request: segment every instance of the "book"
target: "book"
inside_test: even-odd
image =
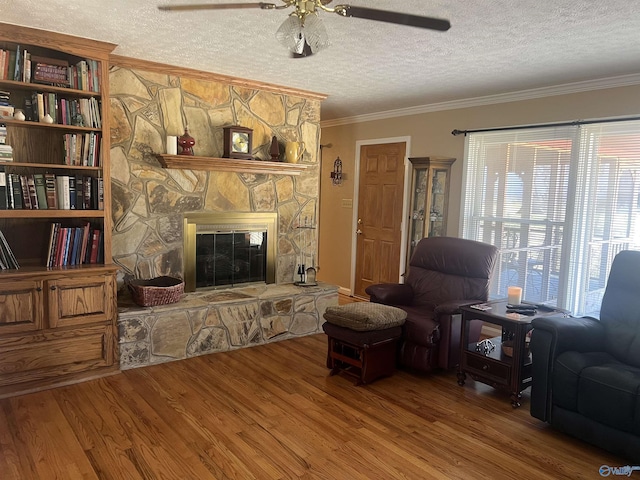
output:
[[[20,268],[17,260],[4,235],[1,229],[0,231],[0,250],[2,251],[3,255],[6,259],[7,268],[12,269],[18,269]]]
[[[98,177],[97,182],[97,209],[100,210],[104,210],[104,182],[102,177]]]
[[[65,266],[69,265],[69,259],[73,237],[75,229],[71,227],[67,227],[65,230],[67,231],[65,238],[65,240],[61,265]]]
[[[51,223],[50,237],[48,247],[47,259],[46,266],[50,268],[51,267],[55,266],[55,256],[57,240],[59,230],[61,224],[57,222]]]
[[[32,66],[32,79],[34,83],[39,83],[57,86],[69,87],[68,68],[68,61],[47,57],[33,55],[31,58]]]
[[[37,118],[39,122],[43,122],[43,120],[46,114],[45,109],[45,107],[44,94],[40,92],[36,93],[37,114]]]
[[[23,198],[21,186],[21,182],[20,175],[16,174],[10,174],[11,182],[11,187],[13,198],[13,209],[23,209],[24,207],[23,202]]]
[[[9,194],[7,186],[7,177],[4,166],[0,166],[0,209],[7,209],[9,205],[8,196]]]
[[[49,173],[44,173],[45,183],[47,206],[48,209],[58,209],[57,197],[56,178],[55,174]]]
[[[33,175],[35,185],[38,207],[40,209],[47,209],[48,207],[47,197],[46,190],[46,186],[44,174],[38,173]]]
[[[27,185],[29,197],[30,199],[31,209],[38,209],[39,207],[38,203],[38,199],[36,190],[34,176],[32,175],[27,175]]]
[[[92,185],[92,177],[87,176],[83,178],[82,193],[83,191],[83,209],[87,210],[91,209]]]
[[[6,193],[7,201],[7,209],[15,209],[13,193],[13,174],[7,172],[6,177],[6,181],[7,195]]]
[[[0,79],[4,80],[6,77],[5,67],[8,65],[8,51],[3,49],[2,51],[1,49],[0,74]]]
[[[87,263],[93,264],[97,263],[98,257],[98,252],[100,244],[101,231],[98,229],[94,229],[92,233],[91,245],[89,262]]]
[[[82,231],[82,236],[81,249],[79,257],[79,264],[86,263],[86,257],[88,248],[88,244],[91,226],[89,222],[85,222],[84,226],[82,227],[83,233]]]
[[[31,81],[31,53],[29,52],[25,49],[24,52],[23,60],[23,64],[22,81],[25,82],[30,83]]]
[[[98,178],[96,177],[92,177],[91,180],[91,196],[90,200],[91,202],[90,209],[95,210],[99,209],[98,208]]]
[[[21,49],[20,45],[17,45],[15,55],[15,61],[12,80],[17,81],[22,81],[22,56]]]
[[[75,227],[74,230],[73,241],[73,245],[71,249],[71,252],[69,260],[69,265],[78,265],[80,262],[79,257],[81,249],[81,245],[83,230],[79,227]]]
[[[22,198],[23,209],[33,209],[30,198],[27,180],[27,176],[23,175],[19,175]]]
[[[33,108],[33,100],[32,96],[25,96],[23,103],[24,105],[24,113],[26,118],[24,119],[27,121],[35,121],[36,119]]]
[[[68,235],[68,228],[64,227],[61,227],[58,236],[56,244],[56,250],[54,266],[62,266],[64,258],[64,248],[66,243],[66,239]]]
[[[69,184],[69,175],[58,175],[56,178],[56,183],[58,199],[58,208],[67,210],[70,209]]]
[[[13,75],[14,70],[15,72],[16,55],[16,51],[9,51],[9,61],[7,67],[6,65],[5,74],[5,79],[10,80]]]
[[[68,177],[68,183],[69,209],[76,209],[77,194],[76,191],[76,178],[73,174]]]

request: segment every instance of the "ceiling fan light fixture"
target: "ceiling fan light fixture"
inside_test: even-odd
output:
[[[307,15],[303,20],[294,13],[288,17],[281,25],[276,33],[276,39],[297,57],[302,56],[307,56],[317,52],[325,48],[329,45],[329,40],[328,35],[323,23],[316,14]]]

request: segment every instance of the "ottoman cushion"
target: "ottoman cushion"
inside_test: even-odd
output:
[[[332,306],[327,308],[323,316],[329,323],[354,330],[361,331],[382,330],[403,325],[408,314],[402,309],[382,304],[365,302],[355,302],[346,305]]]

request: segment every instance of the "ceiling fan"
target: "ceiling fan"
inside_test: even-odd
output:
[[[443,19],[349,5],[337,5],[333,7],[327,7],[333,0],[281,0],[282,4],[260,2],[252,3],[218,3],[179,5],[165,5],[157,7],[164,11],[211,10],[225,9],[256,8],[267,10],[279,10],[289,8],[295,9],[282,24],[276,33],[276,37],[284,46],[288,48],[294,58],[305,57],[316,53],[329,45],[328,35],[324,26],[318,15],[319,11],[334,13],[344,17],[354,17],[440,31],[447,31],[450,27],[450,22]]]

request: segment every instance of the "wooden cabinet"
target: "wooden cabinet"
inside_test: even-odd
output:
[[[44,328],[44,321],[42,295],[42,280],[36,279],[26,279],[16,281],[0,282],[0,335],[37,330]]]
[[[407,266],[415,247],[420,240],[425,237],[440,236],[446,236],[446,228],[449,188],[451,169],[451,165],[455,162],[455,158],[437,157],[419,157],[409,158],[411,165],[411,193],[408,226]]]
[[[87,269],[79,269],[38,274],[17,271],[0,277],[0,398],[14,394],[86,379],[118,370],[116,350],[117,336],[115,321],[117,308],[115,267],[104,266]]]
[[[21,188],[23,179],[49,178],[58,191],[61,187],[59,181],[67,178],[76,183],[76,195],[70,194],[71,205],[63,205],[57,191],[55,206],[32,191],[37,200],[29,209],[20,188],[12,191],[13,182],[8,182],[0,193],[4,198],[0,205],[0,229],[21,268],[0,270],[0,397],[82,379],[116,370],[116,267],[111,264],[111,216],[109,100],[109,54],[116,45],[45,31],[0,23],[0,47],[11,66],[0,73],[0,89],[14,108],[24,110],[26,118],[0,118],[0,123],[6,130],[5,144],[12,146],[13,160],[0,162],[0,175],[18,182]],[[67,230],[69,240],[61,243],[54,235],[54,225]],[[14,77],[16,57],[25,73]],[[58,77],[54,83],[50,74],[52,70]],[[63,248],[56,252],[54,248],[57,242]],[[15,198],[19,192],[23,202]],[[52,120],[43,117],[49,112]]]

